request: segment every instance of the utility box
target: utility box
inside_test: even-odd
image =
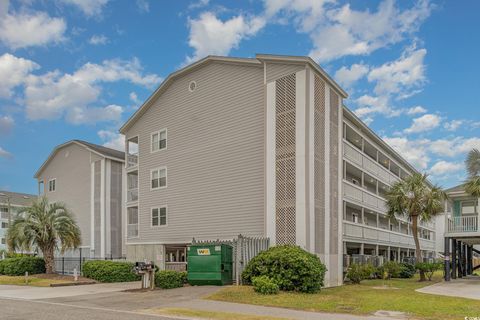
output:
[[[223,285],[232,283],[233,271],[232,246],[224,244],[220,244],[218,245],[192,245],[187,248],[187,253],[188,269],[187,276],[188,282],[192,285]]]

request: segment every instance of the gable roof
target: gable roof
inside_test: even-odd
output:
[[[1,191],[0,189],[0,204],[5,205],[5,204],[24,206],[29,206],[37,197],[36,195],[21,193],[6,191]]]
[[[102,157],[108,158],[116,161],[123,162],[125,161],[125,154],[124,152],[102,146],[81,140],[72,140],[55,147],[49,156],[37,171],[34,176],[34,178],[38,178],[39,175],[55,155],[58,151],[60,149],[64,147],[72,144],[76,144]]]
[[[218,62],[240,64],[245,64],[261,66],[266,61],[281,63],[303,63],[309,65],[323,76],[345,99],[348,95],[312,58],[305,56],[270,55],[268,54],[256,54],[256,58],[240,58],[220,56],[208,56],[193,63],[170,74],[149,97],[125,123],[120,129],[119,132],[123,134],[129,128],[148,110],[154,100],[162,94],[175,79],[191,72],[200,67],[212,62]]]
[[[444,191],[447,193],[456,193],[465,192],[465,183],[462,183],[462,184],[449,188]]]

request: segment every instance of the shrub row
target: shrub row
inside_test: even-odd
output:
[[[9,258],[0,261],[0,274],[4,275],[15,276],[19,276],[23,275],[27,272],[30,274],[36,274],[45,273],[45,263],[43,258],[28,256],[21,256],[23,257]]]
[[[310,293],[318,292],[323,285],[326,268],[317,256],[306,251],[297,246],[289,245],[282,245],[273,247],[260,253],[249,262],[242,274],[242,278],[245,284],[253,284],[255,277],[256,279],[256,290],[263,291],[275,291],[273,283],[278,286],[279,290],[288,291],[296,291]],[[257,279],[257,277],[265,276],[266,278]]]
[[[430,281],[434,272],[442,268],[442,262],[424,263],[418,263],[414,265],[392,261],[387,261],[381,267],[376,268],[370,264],[363,265],[355,264],[351,264],[347,270],[346,277],[353,283],[357,284],[366,279],[377,278],[381,279],[402,278],[412,278],[417,271],[424,271]]]
[[[155,283],[156,287],[159,287],[163,289],[169,289],[174,288],[183,287],[187,280],[187,272],[179,272],[171,270],[162,270],[156,272],[155,277]]]
[[[100,260],[96,261],[88,261],[84,262],[82,266],[82,270],[83,276],[100,282],[124,282],[135,281],[140,280],[141,277],[133,272],[134,264],[130,262],[125,262],[111,261]]]

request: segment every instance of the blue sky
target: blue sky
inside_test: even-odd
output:
[[[123,146],[118,129],[169,73],[208,54],[251,57],[258,53],[309,55],[339,82],[351,96],[345,102],[381,136],[421,171],[429,172],[432,180],[447,188],[464,180],[464,156],[472,147],[480,148],[480,104],[474,94],[479,93],[480,55],[480,2],[474,0],[456,1],[359,1],[311,0],[218,1],[210,0],[175,1],[65,0],[39,1],[0,1],[0,189],[36,193],[34,173],[55,146],[71,139],[82,139],[116,148]]]

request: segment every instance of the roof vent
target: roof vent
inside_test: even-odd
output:
[[[197,86],[195,81],[191,81],[189,84],[189,91],[192,92],[196,89]]]

